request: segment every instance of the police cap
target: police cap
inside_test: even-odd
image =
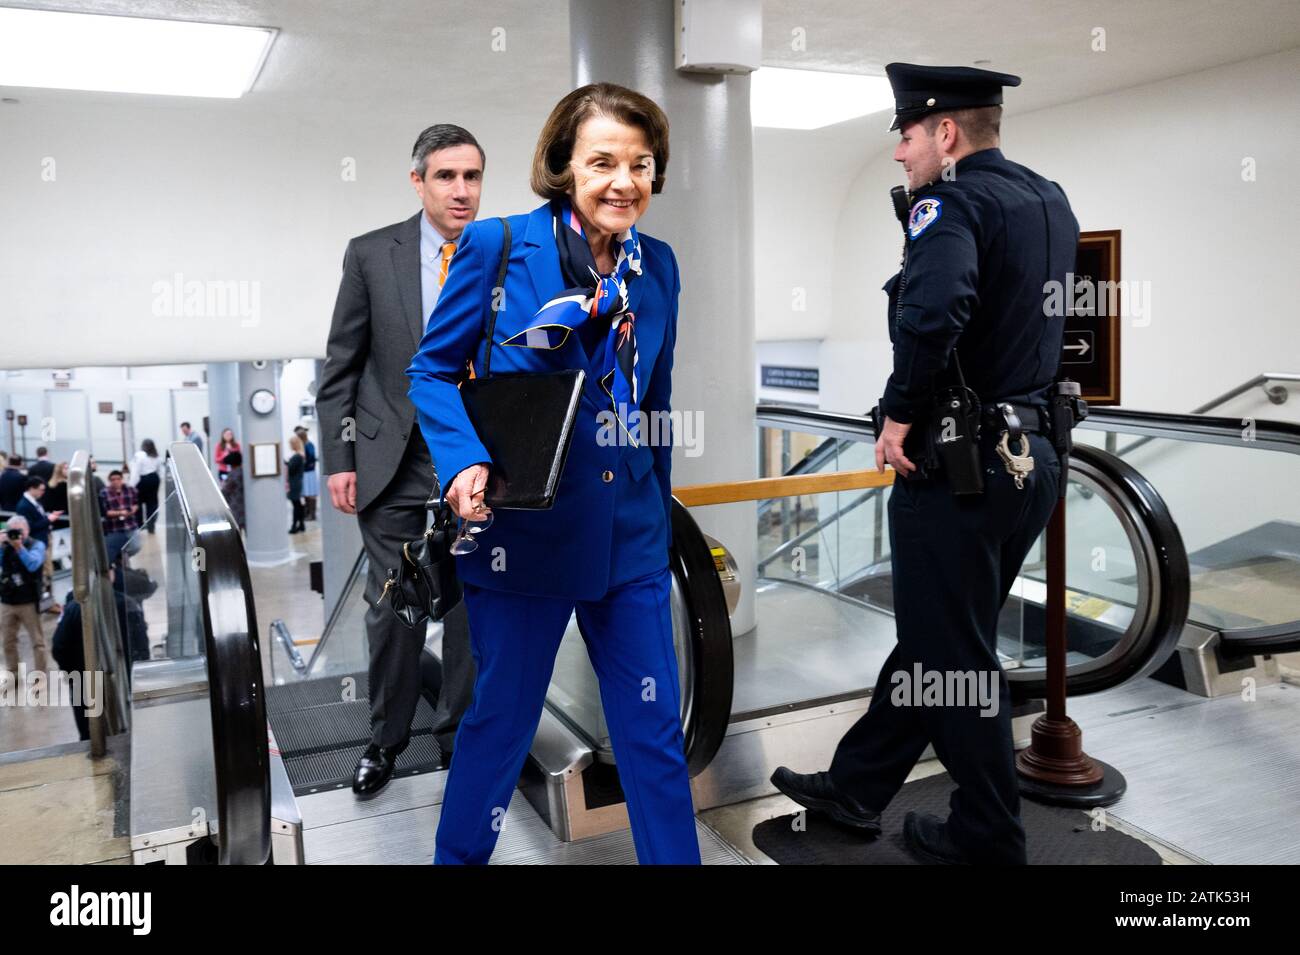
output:
[[[895,98],[895,115],[890,130],[898,129],[901,124],[934,112],[998,105],[1002,103],[1002,87],[1017,87],[1021,81],[1019,76],[976,68],[956,66],[928,66],[895,62],[885,67]]]

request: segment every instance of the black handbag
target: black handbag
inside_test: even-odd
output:
[[[483,501],[492,509],[545,510],[553,505],[571,443],[586,376],[581,368],[545,373],[511,373],[492,377],[491,366],[497,310],[490,308],[485,330],[487,348],[481,376],[461,382],[461,395],[467,416],[493,463]],[[510,223],[502,217],[503,241],[496,288],[503,290],[511,242]]]
[[[389,569],[381,601],[387,599],[391,610],[406,627],[414,629],[429,620],[439,621],[460,602],[464,593],[455,568],[455,558],[449,550],[457,532],[455,518],[449,505],[440,499],[435,472],[435,489],[427,505],[433,514],[433,522],[421,537],[403,544],[401,556],[397,569]]]
[[[487,344],[483,376],[463,381],[461,387],[466,412],[494,463],[485,501],[492,507],[544,510],[552,505],[570,445],[586,373],[579,369],[547,374],[514,374],[491,377],[490,368],[496,313],[491,307],[485,331]],[[429,619],[439,621],[462,600],[463,592],[450,548],[457,535],[456,516],[442,497],[435,465],[433,491],[426,506],[433,513],[433,523],[422,537],[404,544],[398,568],[389,570],[381,601],[388,600],[391,610],[405,626],[413,629]],[[503,217],[503,244],[495,288],[503,288],[511,243],[510,225]]]

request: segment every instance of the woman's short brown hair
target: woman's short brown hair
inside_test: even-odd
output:
[[[669,125],[666,115],[653,100],[636,91],[610,83],[595,83],[578,88],[568,94],[554,107],[539,137],[531,170],[531,187],[540,197],[550,200],[568,195],[575,182],[569,165],[579,126],[593,116],[602,115],[642,130],[649,144],[655,163],[655,176],[651,192],[656,195],[662,191],[669,154]]]

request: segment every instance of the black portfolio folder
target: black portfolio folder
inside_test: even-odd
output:
[[[552,507],[573,436],[574,426],[586,373],[578,368],[554,373],[506,374],[468,380],[461,385],[462,399],[471,422],[493,462],[484,499],[490,508],[541,510]]]

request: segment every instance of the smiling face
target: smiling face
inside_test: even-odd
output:
[[[907,176],[909,189],[914,191],[938,179],[942,170],[942,153],[940,137],[945,131],[944,124],[940,123],[932,130],[928,130],[923,120],[916,120],[904,124],[900,130],[900,139],[893,156],[894,160],[903,164]]]
[[[410,172],[411,181],[420,198],[427,218],[441,236],[448,241],[457,240],[465,227],[476,218],[480,201],[483,171],[483,162],[478,148],[471,144],[460,144],[428,153],[423,179],[415,169]]]
[[[590,239],[605,239],[628,230],[644,213],[649,203],[655,176],[653,153],[642,129],[597,114],[582,122],[578,128],[570,162],[574,183],[569,193],[572,204]]]

